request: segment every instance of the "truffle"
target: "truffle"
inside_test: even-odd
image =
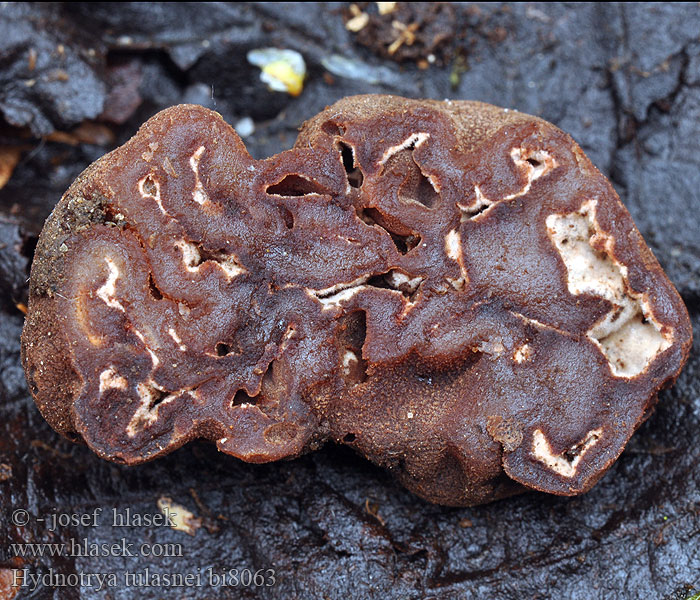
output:
[[[477,102],[412,100],[388,96],[360,96],[343,99],[304,124],[294,148],[264,160],[253,160],[235,131],[217,114],[199,106],[181,105],[157,113],[129,142],[92,164],[68,190],[44,226],[32,265],[29,305],[22,346],[25,372],[40,411],[57,432],[84,442],[102,458],[134,465],[163,455],[198,437],[213,440],[222,452],[256,463],[298,456],[331,440],[348,445],[394,474],[406,487],[429,501],[451,505],[479,504],[531,488],[565,496],[587,491],[603,474],[653,408],[659,390],[673,382],[689,353],[691,331],[687,311],[611,186],[568,135],[541,119]]]

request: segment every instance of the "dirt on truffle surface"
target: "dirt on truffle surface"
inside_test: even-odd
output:
[[[202,573],[203,586],[186,588],[140,587],[139,598],[212,598],[206,571],[274,569],[276,582],[270,587],[217,587],[214,598],[605,598],[641,597],[686,600],[700,587],[700,446],[696,443],[700,422],[700,366],[698,341],[674,389],[661,393],[658,408],[632,439],[616,464],[589,494],[571,499],[529,494],[476,508],[454,509],[427,504],[397,485],[382,471],[345,449],[332,446],[297,460],[269,465],[246,465],[201,442],[190,445],[157,462],[131,468],[108,463],[55,434],[33,406],[19,361],[19,340],[23,317],[14,298],[0,312],[0,461],[12,475],[0,482],[0,570],[24,566],[33,574],[115,573],[119,585],[99,591],[96,586],[19,591],[15,598],[132,598],[135,590],[125,585],[125,572]],[[694,5],[525,5],[481,7],[490,17],[489,27],[503,26],[509,34],[499,43],[477,34],[455,86],[452,65],[421,70],[409,61],[398,66],[357,45],[340,12],[318,6],[217,6],[195,17],[187,5],[71,6],[30,7],[6,4],[1,7],[0,42],[7,58],[0,66],[2,116],[16,126],[0,131],[1,144],[31,145],[0,192],[0,211],[12,224],[2,229],[8,260],[24,278],[32,241],[17,243],[36,233],[66,187],[85,166],[134,133],[138,125],[162,107],[185,101],[213,105],[230,122],[251,115],[257,131],[245,142],[256,158],[290,147],[302,121],[343,96],[360,93],[393,93],[406,96],[481,100],[539,115],[570,133],[615,186],[645,238],[687,304],[697,337],[700,326],[700,167],[700,45],[696,40],[700,18]],[[103,122],[115,136],[112,142],[92,136],[75,144],[30,136],[69,131],[98,114],[111,85],[108,70],[125,65],[142,75],[136,89],[142,101],[123,125]],[[310,75],[299,98],[268,92],[244,57],[248,49],[267,46],[292,47],[304,55]],[[16,558],[11,543],[62,543],[85,538],[91,543],[133,543],[134,554],[143,542],[181,543],[183,556],[175,558],[128,556]],[[43,93],[30,96],[30,44],[2,30],[18,23],[32,32],[26,39],[83,59],[95,79],[76,65],[56,74]],[[112,511],[154,514],[165,496],[204,520],[194,536],[167,528],[111,528]],[[323,73],[322,59],[338,53],[371,67],[372,78],[353,80]],[[98,526],[65,526],[53,533],[38,519],[57,513],[90,513],[102,507]],[[91,102],[58,103],[68,87],[79,84],[81,74]],[[22,100],[41,116],[27,135],[16,115]],[[121,86],[130,99],[110,112],[113,120],[133,106],[133,87]],[[20,507],[30,513],[28,525],[13,525],[12,512]],[[3,275],[3,294],[24,279]],[[457,6],[457,19],[475,19],[468,6]],[[48,50],[37,52],[35,71],[51,56]],[[84,34],[53,39],[76,27]],[[50,40],[41,19],[54,24]]]

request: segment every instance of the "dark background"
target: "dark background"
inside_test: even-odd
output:
[[[29,263],[43,220],[75,177],[92,161],[130,137],[144,120],[163,107],[193,101],[216,109],[232,124],[251,116],[256,131],[244,140],[256,158],[291,147],[301,123],[340,97],[361,93],[392,93],[412,97],[476,99],[538,115],[568,131],[617,189],[650,246],[686,301],[696,332],[700,332],[700,11],[698,4],[510,4],[398,5],[392,14],[378,16],[376,3],[357,5],[370,16],[363,30],[352,34],[344,25],[352,15],[349,5],[0,4],[0,12],[0,599],[14,597],[7,585],[10,567],[29,568],[32,573],[71,573],[180,572],[275,569],[277,584],[267,588],[72,588],[24,590],[15,598],[97,599],[162,598],[370,599],[475,598],[650,599],[685,600],[700,591],[700,364],[697,333],[694,352],[674,388],[661,394],[657,411],[633,438],[622,456],[591,492],[579,498],[558,498],[534,493],[476,508],[456,509],[429,505],[399,487],[386,474],[345,449],[331,447],[294,461],[260,466],[244,464],[198,442],[153,463],[133,469],[110,464],[55,434],[41,418],[28,393],[18,356]],[[202,519],[193,536],[164,528],[111,528],[105,515],[99,528],[66,526],[52,535],[38,519],[56,512],[87,513],[101,506],[151,515],[166,495]],[[183,543],[182,558],[12,558],[11,542],[111,541]],[[271,46],[294,49],[303,54],[309,73],[300,97],[268,91],[246,59],[247,50]],[[325,69],[335,54],[353,60],[353,79]],[[32,518],[26,527],[12,525],[11,512],[25,507]],[[386,49],[405,30],[405,42],[390,56]]]

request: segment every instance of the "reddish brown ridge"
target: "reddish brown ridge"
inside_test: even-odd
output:
[[[129,142],[91,165],[68,190],[43,228],[32,269],[29,310],[23,336],[23,361],[31,390],[43,415],[59,433],[84,441],[103,458],[134,465],[166,454],[195,438],[210,438],[222,451],[253,463],[295,457],[330,440],[347,444],[372,461],[389,469],[406,487],[430,501],[454,506],[482,503],[529,488],[567,496],[587,491],[612,463],[655,404],[658,391],[674,381],[689,353],[691,330],[686,309],[610,185],[568,135],[541,119],[476,102],[410,100],[387,96],[357,96],[340,101],[304,124],[294,148],[265,160],[253,160],[234,131],[218,114],[198,106],[177,106],[155,115]]]

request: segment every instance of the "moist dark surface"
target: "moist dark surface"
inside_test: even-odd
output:
[[[672,391],[662,391],[658,408],[600,484],[584,497],[565,499],[529,494],[482,507],[455,510],[421,503],[364,460],[332,446],[287,464],[245,465],[198,443],[135,470],[104,463],[86,449],[60,440],[31,405],[19,366],[18,338],[22,318],[5,310],[2,317],[2,458],[12,474],[2,482],[0,525],[3,559],[10,541],[57,541],[84,534],[95,542],[117,542],[125,530],[69,528],[50,536],[42,523],[16,529],[8,520],[9,508],[26,505],[36,516],[103,505],[154,512],[156,498],[168,494],[200,515],[191,487],[213,514],[225,516],[214,534],[201,528],[193,539],[180,532],[157,531],[159,541],[187,541],[185,559],[39,559],[29,562],[36,571],[119,570],[147,565],[159,569],[195,570],[204,564],[274,566],[282,576],[274,589],[245,592],[222,590],[221,597],[413,597],[590,597],[592,590],[601,597],[639,596],[686,599],[697,582],[697,450],[692,441],[697,433],[698,365],[693,357]],[[697,142],[697,23],[692,5],[652,7],[610,5],[577,7],[550,5],[535,11],[525,5],[458,11],[454,24],[469,36],[468,67],[457,89],[449,89],[449,67],[424,71],[408,68],[386,84],[337,78],[328,86],[315,70],[304,93],[275,121],[262,125],[246,143],[257,158],[290,146],[302,119],[342,96],[363,91],[388,91],[419,96],[477,98],[543,116],[573,134],[596,165],[611,178],[644,235],[694,315],[697,311],[697,171],[693,164]],[[356,49],[340,18],[319,10],[319,19],[308,19],[308,13],[254,7],[236,24],[216,16],[216,25],[239,31],[207,50],[195,42],[213,23],[162,11],[134,23],[110,21],[111,49],[128,42],[115,36],[127,32],[140,47],[128,50],[132,65],[149,72],[140,89],[145,100],[140,115],[121,129],[122,141],[156,108],[184,100],[187,81],[176,74],[185,71],[192,82],[206,80],[204,100],[211,98],[210,82],[215,82],[217,108],[231,121],[229,102],[248,101],[240,94],[222,97],[223,77],[241,77],[231,60],[245,55],[246,47],[281,43],[301,50],[312,69],[338,39],[345,54],[373,63],[372,56]],[[0,196],[3,208],[21,222],[1,253],[23,264],[43,218],[76,174],[110,147],[84,141],[74,148],[50,140],[27,155]],[[36,107],[62,96],[62,88],[86,90],[79,76],[51,85],[53,94],[35,95]],[[101,593],[85,588],[64,593],[73,598],[127,597],[134,590]],[[86,33],[102,35],[104,13],[90,8],[76,20],[92,19]],[[140,32],[169,18],[178,26],[163,40]],[[200,65],[167,66],[168,54],[183,55],[205,56]],[[278,110],[285,96],[247,104],[253,111]],[[45,112],[58,128],[77,124],[83,116],[63,113],[63,126],[50,109]],[[11,289],[27,275],[1,281],[12,302],[22,301]],[[72,21],[71,15],[51,20],[51,36]],[[498,43],[486,35],[501,24],[509,34]],[[212,597],[208,587],[184,591],[184,597]],[[26,52],[11,55],[18,68],[27,68]],[[248,23],[272,24],[256,38]],[[163,597],[163,589],[142,589],[142,597]],[[148,44],[165,48],[162,56],[149,55]],[[53,590],[44,587],[32,597],[55,597]],[[89,110],[90,103],[58,104],[59,110],[69,106]],[[141,531],[129,530],[130,542],[143,538]],[[197,28],[179,40],[181,28]],[[318,23],[330,34],[317,38]],[[90,67],[100,76],[99,59]]]

